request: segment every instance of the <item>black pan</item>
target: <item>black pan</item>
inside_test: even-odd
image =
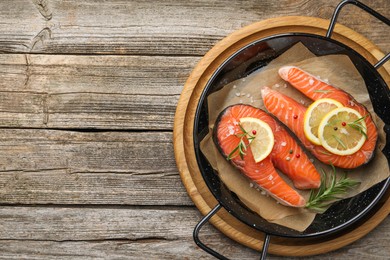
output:
[[[349,47],[330,38],[339,12],[344,5],[353,4],[363,9],[390,26],[390,20],[357,1],[347,0],[340,3],[335,10],[326,36],[300,33],[293,33],[276,35],[258,40],[243,48],[230,57],[216,70],[203,91],[196,112],[194,126],[194,143],[196,156],[199,168],[206,183],[212,193],[219,203],[216,207],[199,222],[194,231],[194,239],[197,245],[207,252],[220,259],[227,259],[204,244],[199,240],[198,233],[202,226],[222,207],[242,222],[266,234],[261,257],[265,258],[271,236],[277,236],[295,238],[324,237],[336,234],[343,231],[365,217],[381,199],[390,185],[390,178],[372,187],[366,191],[354,197],[340,201],[334,204],[323,214],[318,214],[311,225],[305,231],[301,232],[292,229],[268,222],[255,213],[247,209],[240,201],[236,195],[227,188],[219,178],[218,174],[214,171],[200,150],[200,142],[208,132],[208,119],[207,96],[218,90],[227,83],[246,76],[252,72],[266,65],[296,43],[301,42],[313,53],[318,56],[334,54],[343,54],[349,57],[364,80],[375,112],[386,124],[385,128],[387,140],[383,152],[389,163],[390,159],[390,94],[389,87],[376,70],[390,58],[389,54],[376,64],[372,65],[358,53]],[[248,57],[247,61],[243,61],[242,56]],[[264,50],[264,46],[274,46],[265,50]]]

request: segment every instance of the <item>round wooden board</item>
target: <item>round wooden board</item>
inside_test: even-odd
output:
[[[230,56],[235,52],[255,40],[280,33],[299,32],[315,34],[324,36],[330,22],[319,18],[295,16],[293,17],[278,17],[255,23],[245,27],[231,34],[215,45],[199,62],[187,80],[179,100],[175,116],[173,137],[175,158],[180,175],[189,195],[201,213],[205,215],[216,206],[217,202],[206,185],[202,177],[195,158],[193,138],[193,130],[195,111],[201,94],[206,84],[215,70]],[[367,234],[386,218],[390,212],[389,191],[384,199],[366,220],[353,228],[337,236],[319,240],[313,239],[300,239],[272,237],[268,252],[276,255],[291,256],[305,256],[325,253],[346,246]],[[222,208],[210,221],[213,225],[227,236],[241,244],[257,250],[261,249],[263,242],[264,234],[246,225],[235,218]],[[337,24],[331,37],[353,48],[373,64],[383,57],[383,53],[369,40],[347,27]],[[378,70],[386,82],[390,86],[389,65],[388,63]]]

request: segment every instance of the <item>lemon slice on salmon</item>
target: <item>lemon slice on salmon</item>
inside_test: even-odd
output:
[[[312,103],[308,108],[305,113],[304,118],[304,133],[307,139],[308,139],[313,143],[317,145],[321,145],[320,139],[318,137],[318,128],[321,121],[327,113],[335,109],[343,106],[341,103],[333,99],[327,98],[322,98],[324,99],[319,99]]]
[[[261,161],[267,157],[271,152],[273,148],[274,144],[274,136],[272,130],[269,125],[265,122],[259,119],[250,117],[245,117],[240,119],[240,124],[241,126],[249,136],[247,136],[250,141],[250,146],[254,159],[256,163]]]
[[[367,138],[367,130],[364,118],[360,113],[353,109],[345,107],[337,108],[325,115],[319,125],[318,134],[321,144],[325,149],[334,154],[339,155],[350,155],[358,151],[364,144]]]

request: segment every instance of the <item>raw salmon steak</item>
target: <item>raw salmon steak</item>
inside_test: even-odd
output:
[[[226,158],[238,145],[241,140],[239,136],[243,133],[240,127],[239,122],[240,118],[247,117],[251,117],[259,119],[268,124],[272,130],[275,142],[271,152],[265,159],[257,163],[255,162],[249,144],[245,153],[242,157],[233,155],[230,161],[236,167],[245,175],[257,184],[271,196],[284,205],[295,207],[303,207],[305,204],[305,200],[296,190],[289,186],[276,170],[275,167],[285,174],[292,180],[295,187],[301,189],[307,189],[318,188],[320,184],[320,175],[313,164],[298,144],[279,123],[263,110],[247,105],[233,105],[222,111],[219,116],[214,127],[213,139],[222,155]],[[244,140],[248,144],[248,140]]]
[[[314,101],[323,98],[330,98],[339,101],[343,106],[351,108],[355,110],[365,117],[365,121],[367,130],[367,139],[361,148],[355,154],[341,156],[329,153],[326,149],[319,145],[315,145],[308,140],[304,133],[304,116],[307,108],[295,100],[285,95],[266,87],[262,89],[262,96],[265,106],[269,112],[275,116],[289,128],[300,140],[303,144],[316,158],[325,163],[334,165],[341,168],[352,169],[367,163],[373,156],[377,141],[378,136],[377,129],[369,113],[365,107],[357,102],[351,95],[340,89],[330,85],[316,77],[296,67],[290,66],[285,66],[279,69],[279,75],[288,82],[295,88]]]

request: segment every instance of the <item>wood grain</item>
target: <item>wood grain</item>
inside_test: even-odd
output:
[[[54,0],[46,1],[14,0],[10,5],[8,1],[0,1],[0,16],[3,21],[0,25],[0,52],[48,53],[111,54],[160,55],[179,55],[202,56],[216,43],[230,33],[246,25],[272,17],[298,15],[310,16],[330,19],[333,11],[339,0],[324,1],[320,2],[307,0],[291,1],[287,0],[275,1],[270,0],[260,1],[255,0],[237,1],[224,0],[211,2],[207,0],[195,1],[172,0],[166,1],[103,1],[87,0],[82,3],[75,1]],[[369,15],[352,6],[347,6],[340,17],[340,23],[352,28],[365,35],[378,44],[379,48],[389,51],[388,36],[384,33],[387,28]],[[389,1],[361,0],[365,3],[388,17],[390,13]],[[44,1],[45,5],[38,5]],[[24,17],[22,22],[19,17]]]
[[[46,240],[51,241],[91,241],[109,239],[113,240],[115,239],[134,240],[159,238],[167,240],[175,240],[184,237],[190,237],[191,234],[185,223],[191,224],[195,223],[198,217],[194,209],[178,208],[165,209],[131,208],[91,208],[85,207],[81,208],[53,207],[5,207],[0,208],[0,217],[2,220],[2,231],[0,235],[0,239]]]
[[[7,129],[0,129],[0,204],[101,204],[108,205],[192,205],[179,177],[173,157],[172,136],[170,132],[137,133],[127,132],[77,132],[31,129],[33,130]]]
[[[193,228],[201,217],[180,181],[173,157],[172,130],[175,109],[185,81],[202,56],[223,38],[242,27],[271,17],[301,15],[329,18],[339,0],[324,1],[291,0],[197,1],[169,0],[165,1],[89,0],[16,0],[12,1],[0,1],[0,206],[0,259],[214,259],[195,245],[191,237]],[[388,217],[382,224],[362,239],[336,251],[308,259],[385,259],[390,253],[388,249],[390,221]],[[368,15],[353,7],[346,7],[340,16],[339,22],[366,36],[386,52],[390,50],[388,28]],[[258,259],[259,253],[231,240],[210,225],[205,225],[200,236],[208,245],[233,259]],[[390,16],[389,1],[361,0],[386,16]],[[189,192],[191,196],[200,196],[196,189]],[[269,259],[282,259],[272,255]]]
[[[196,208],[171,207],[163,209],[145,208],[64,208],[50,207],[41,208],[31,207],[1,207],[0,212],[1,225],[0,244],[1,257],[9,259],[26,258],[42,259],[54,257],[67,258],[95,258],[158,259],[213,259],[195,245],[191,238],[192,228],[201,217]],[[358,241],[346,248],[327,254],[327,259],[344,259],[352,257],[378,259],[385,259],[389,254],[389,248],[385,246],[390,242],[390,231],[389,218],[363,240]],[[259,253],[232,242],[211,226],[206,224],[200,233],[203,241],[216,250],[234,259],[257,259]],[[307,259],[324,259],[323,256],[306,258]],[[269,259],[282,259],[272,255]],[[291,258],[288,259],[306,259],[305,258]],[[147,251],[148,257],[144,257]],[[377,237],[381,237],[380,242]]]
[[[72,128],[125,129],[149,129],[168,130],[172,129],[174,113],[179,95],[186,78],[199,58],[187,57],[137,56],[93,56],[0,54],[0,127],[45,128]]]

